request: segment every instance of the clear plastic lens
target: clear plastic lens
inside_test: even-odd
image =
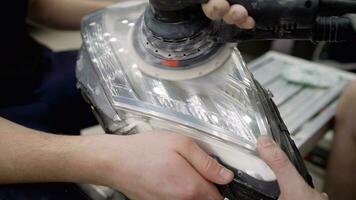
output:
[[[261,103],[262,99],[257,95],[257,90],[250,73],[246,69],[237,49],[231,47],[230,54],[221,67],[201,77],[187,80],[175,81],[164,80],[147,75],[139,69],[146,63],[136,53],[132,41],[132,29],[147,5],[145,1],[131,1],[95,14],[88,17],[83,21],[82,32],[86,51],[88,51],[93,65],[101,83],[110,102],[117,112],[130,111],[144,115],[170,121],[201,132],[207,136],[219,139],[229,143],[244,147],[250,150],[254,150],[257,136],[271,134]]]

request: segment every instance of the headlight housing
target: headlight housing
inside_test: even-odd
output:
[[[122,134],[131,134],[154,129],[165,129],[184,134],[196,140],[206,151],[215,156],[223,163],[236,171],[236,180],[229,186],[220,188],[228,198],[252,199],[249,191],[254,191],[255,199],[276,199],[280,193],[273,173],[270,169],[256,154],[256,142],[258,137],[262,135],[268,135],[274,138],[286,152],[301,174],[311,183],[311,181],[298,152],[271,98],[271,94],[265,91],[258,83],[247,69],[237,48],[232,45],[222,45],[216,55],[201,63],[214,70],[192,72],[201,75],[177,80],[166,80],[160,73],[155,77],[146,74],[143,69],[152,62],[151,58],[138,55],[133,37],[133,27],[140,23],[140,17],[147,5],[146,1],[137,0],[118,4],[114,6],[94,13],[84,19],[82,23],[82,30],[83,46],[81,50],[77,66],[78,85],[93,106],[104,129],[109,133]],[[184,72],[177,71],[178,76],[184,76]]]

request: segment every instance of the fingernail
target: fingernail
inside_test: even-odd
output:
[[[223,167],[222,167],[219,172],[219,175],[223,181],[228,181],[232,179],[234,175],[233,172]]]
[[[214,200],[216,199],[211,196],[208,196],[208,200]]]
[[[328,199],[328,194],[326,193],[322,193],[322,195]]]
[[[258,139],[258,143],[263,147],[265,148],[271,146],[275,144],[275,142],[268,136],[260,136]]]

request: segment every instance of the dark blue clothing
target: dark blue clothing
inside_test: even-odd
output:
[[[43,76],[44,68],[47,67],[43,62],[43,56],[41,46],[30,37],[28,33],[26,23],[28,4],[28,0],[17,0],[13,1],[2,1],[2,6],[7,12],[0,12],[0,19],[2,19],[2,29],[0,32],[1,43],[0,60],[1,60],[0,67],[0,106],[13,105],[26,101],[28,97],[35,87],[37,87]]]
[[[72,51],[55,53],[43,47],[44,62],[47,67],[41,82],[33,91],[22,103],[9,106],[0,106],[0,116],[20,124],[34,129],[56,133],[78,134],[80,129],[96,124],[95,120],[89,106],[83,99],[79,91],[76,87],[75,68],[77,55],[77,51]],[[67,183],[45,183],[43,184],[27,184],[5,185],[0,185],[0,200],[64,200],[71,199],[80,200],[88,199],[75,184]]]
[[[77,134],[82,127],[87,127],[94,124],[95,120],[92,114],[89,106],[83,99],[79,91],[76,87],[75,68],[77,55],[77,51],[73,51],[54,53],[43,46],[44,62],[47,67],[43,78],[39,85],[27,96],[26,101],[14,105],[6,106],[0,106],[0,116],[15,122],[34,129],[57,133]]]
[[[41,184],[26,184],[8,185],[4,185],[0,187],[0,200],[91,200],[77,185],[70,183],[43,183]]]
[[[79,91],[76,87],[75,68],[77,56],[77,51],[72,51],[55,53],[44,47],[32,39],[27,30],[26,22],[28,6],[28,0],[12,0],[2,2],[2,6],[6,11],[0,13],[3,28],[0,32],[1,43],[0,60],[0,116],[16,123],[35,129],[55,133],[78,134],[80,129],[97,123],[93,116],[89,106],[83,99]],[[88,199],[79,189],[74,183],[43,183],[41,184],[30,184],[0,185],[0,200],[77,200]]]

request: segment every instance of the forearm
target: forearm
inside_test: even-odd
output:
[[[95,183],[101,183],[102,179],[100,173],[107,171],[102,163],[106,163],[93,149],[93,136],[68,136],[54,135],[36,131],[23,127],[0,118],[0,184],[9,183],[42,182],[72,182]]]
[[[113,4],[104,0],[43,0],[30,0],[28,11],[28,17],[35,22],[49,27],[60,29],[80,29],[80,22],[83,17],[95,10],[103,8]]]

